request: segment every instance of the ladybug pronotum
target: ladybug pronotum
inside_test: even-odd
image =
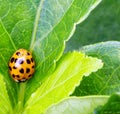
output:
[[[31,53],[24,49],[20,49],[16,51],[12,56],[9,62],[9,72],[12,78],[17,82],[23,82],[31,78],[33,74],[35,69],[34,70],[35,66],[35,63],[31,54]]]

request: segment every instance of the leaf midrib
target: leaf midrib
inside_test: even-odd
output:
[[[37,32],[38,24],[40,17],[41,13],[40,15],[41,12],[43,3],[45,0],[41,0],[41,1],[38,8],[35,20],[34,27],[32,35],[32,38],[30,46],[30,50],[31,52],[34,48],[35,41]],[[44,39],[46,36],[47,38],[47,36],[56,26],[57,25],[59,24],[65,15],[69,10],[73,4],[75,0],[73,0],[67,9],[58,21],[52,28],[52,29],[49,30],[45,35],[40,38],[40,40]]]
[[[51,88],[45,93],[41,96],[40,95],[39,99],[37,99],[30,105],[35,105],[38,101],[39,103],[40,98],[41,99],[52,91],[61,86],[62,85],[63,85],[68,81],[75,76],[76,76],[81,72],[77,72],[79,73],[76,73],[72,75],[70,75],[72,76],[68,78],[54,87]]]
[[[41,0],[39,3],[38,9],[36,15],[34,25],[32,36],[31,40],[30,49],[32,51],[34,47],[34,43],[36,38],[37,31],[39,20],[39,19],[41,12],[44,0]]]

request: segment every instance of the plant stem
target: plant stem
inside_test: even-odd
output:
[[[15,112],[17,112],[14,114],[22,114],[23,110],[24,102],[24,96],[25,92],[26,82],[24,83],[20,83],[20,89],[18,95],[18,103],[14,111]]]

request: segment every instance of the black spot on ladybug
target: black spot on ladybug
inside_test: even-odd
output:
[[[17,69],[17,67],[13,66],[13,69]]]
[[[12,69],[9,65],[9,70],[12,71]]]
[[[18,75],[15,76],[18,78],[20,78],[20,76]]]
[[[26,70],[26,73],[29,73],[30,71],[30,69],[28,67]]]
[[[16,55],[20,56],[20,52],[16,52]]]
[[[34,68],[34,65],[31,67]]]
[[[24,69],[22,67],[19,71],[20,73],[24,73]]]
[[[28,59],[26,60],[27,64],[30,64],[32,62]]]
[[[15,57],[11,58],[11,63],[13,63],[15,59],[13,58]]]
[[[33,62],[33,58],[31,58],[32,63]]]
[[[21,64],[25,63],[24,62],[23,59],[19,59],[18,63]]]
[[[15,64],[16,62],[16,61],[19,59],[15,59]]]
[[[15,76],[16,75],[12,74],[12,77],[15,78]]]
[[[29,51],[28,53],[27,51],[27,55],[30,55]]]
[[[27,77],[29,77],[33,76],[31,74]]]

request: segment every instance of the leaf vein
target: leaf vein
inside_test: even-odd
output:
[[[34,44],[36,37],[38,25],[41,12],[43,3],[44,3],[44,0],[41,0],[39,4],[38,8],[35,19],[33,31],[31,40],[30,49],[32,51],[34,47]]]
[[[16,47],[10,35],[7,31],[1,19],[0,18],[0,22],[2,26],[9,38],[14,49],[16,50]]]

